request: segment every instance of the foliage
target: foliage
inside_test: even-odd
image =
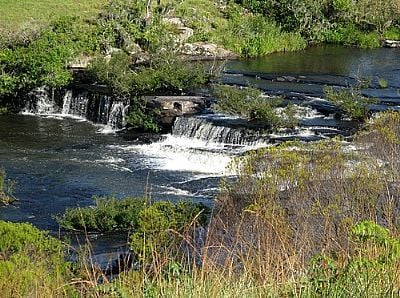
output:
[[[254,120],[264,122],[271,127],[275,129],[279,127],[287,127],[292,128],[297,125],[296,117],[295,119],[294,114],[293,105],[283,109],[279,114],[276,109],[283,101],[279,98],[271,98],[263,97],[261,91],[258,89],[249,87],[243,88],[238,88],[226,85],[215,85],[213,88],[213,94],[218,99],[214,107],[216,111],[234,115],[238,115],[246,118],[252,121]]]
[[[145,208],[146,203],[146,199],[129,198],[121,199],[121,200],[111,197],[95,197],[94,199],[95,207],[71,208],[67,209],[62,216],[57,217],[57,220],[63,228],[72,230],[85,231],[95,231],[104,232],[116,230],[128,230],[137,227],[138,223],[138,215],[141,210]]]
[[[100,9],[107,1],[105,0],[87,0],[83,1],[77,0],[36,0],[14,1],[0,0],[0,10],[2,13],[2,17],[0,20],[0,48],[6,47],[12,44],[21,44],[26,45],[39,36],[41,32],[49,25],[61,17],[72,17],[77,19],[81,22],[92,19],[96,16]]]
[[[102,32],[102,42],[105,47],[116,47],[125,50],[129,52],[132,46],[136,43],[142,48],[149,52],[153,52],[171,42],[171,33],[168,26],[161,21],[170,5],[169,1],[151,1],[136,0],[132,1],[120,0],[114,0],[107,4],[97,21],[99,31]]]
[[[165,201],[157,201],[140,211],[138,217],[138,224],[131,236],[130,246],[134,252],[138,254],[141,261],[149,261],[157,254],[170,251],[175,251],[177,245],[183,240],[179,235],[188,229],[198,226],[204,226],[206,222],[206,216],[207,210],[205,206],[201,204],[193,204],[186,202],[180,202],[176,204]]]
[[[305,40],[297,33],[292,33],[282,32],[278,26],[274,22],[267,19],[261,15],[244,14],[239,8],[232,6],[228,14],[228,21],[226,25],[218,29],[214,40],[237,53],[246,57],[252,57],[265,55],[274,52],[294,51],[304,49],[306,46]]]
[[[134,128],[142,130],[148,132],[159,132],[161,128],[158,123],[158,120],[160,115],[160,111],[156,109],[150,109],[146,108],[146,101],[139,98],[134,99],[136,100],[131,100],[131,104],[132,110],[128,115],[126,120],[129,125]]]
[[[0,168],[0,200],[3,204],[7,205],[15,201],[15,197],[13,195],[14,186],[14,182],[6,179],[6,173],[4,169]]]
[[[39,295],[50,296],[68,295],[74,293],[67,283],[70,276],[70,266],[64,259],[64,245],[56,239],[28,224],[20,223],[13,223],[0,221],[0,291],[3,295],[8,297],[19,296],[35,296]]]
[[[22,45],[18,45],[13,48],[9,48],[0,50],[0,94],[12,95],[18,92],[27,92],[37,87],[45,85],[53,88],[66,85],[72,80],[72,73],[67,69],[67,65],[79,52],[88,52],[93,51],[96,47],[91,38],[92,32],[86,27],[82,27],[75,24],[76,19],[66,18],[61,18],[41,33],[41,35],[26,46]]]
[[[327,100],[332,103],[336,105],[344,114],[352,119],[356,120],[363,121],[367,120],[370,110],[368,105],[376,102],[375,100],[363,97],[360,92],[360,91],[352,88],[346,89],[335,90],[331,87],[326,87],[324,90]]]
[[[205,208],[204,206],[195,204],[183,203],[174,204],[169,202],[162,201],[149,204],[148,199],[132,198],[117,199],[113,197],[95,197],[94,200],[95,205],[90,207],[76,208],[68,208],[63,215],[56,217],[61,226],[70,230],[106,232],[120,230],[138,230],[144,223],[142,217],[142,212],[151,212],[151,210],[156,209],[172,220],[171,224],[181,224],[191,216],[193,212],[196,214]]]
[[[369,32],[371,33],[364,32],[359,29],[353,24],[347,25],[340,25],[325,32],[325,40],[330,43],[341,44],[360,47],[361,48],[376,48],[380,46],[380,39],[378,34],[374,32]]]
[[[339,43],[360,45],[363,47],[375,47],[379,46],[376,36],[380,36],[385,35],[386,31],[393,26],[400,14],[400,7],[397,0],[384,1],[366,0],[355,1],[347,0],[297,0],[293,1],[289,0],[273,0],[269,1],[255,0],[239,0],[236,1],[255,12],[261,13],[266,17],[272,18],[286,30],[292,32],[299,32],[309,41],[314,42],[333,41]],[[350,37],[357,31],[355,40]],[[353,28],[350,30],[345,28]]]
[[[399,291],[395,284],[396,280],[399,276],[396,269],[400,264],[400,240],[390,235],[388,230],[371,221],[363,221],[353,227],[351,235],[352,244],[354,248],[345,266],[340,268],[340,261],[321,255],[313,259],[309,275],[311,278],[305,285],[305,293],[316,293],[322,296],[327,296],[346,297],[348,293],[359,296],[390,296]]]

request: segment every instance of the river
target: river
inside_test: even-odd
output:
[[[104,133],[104,126],[95,125],[83,119],[54,113],[46,115],[16,115],[0,116],[0,166],[6,170],[8,177],[16,182],[15,195],[19,200],[12,205],[1,208],[0,219],[18,222],[30,222],[40,228],[56,232],[59,228],[54,217],[69,207],[92,205],[92,196],[114,195],[118,197],[150,195],[153,199],[190,200],[211,206],[213,197],[217,193],[220,178],[230,174],[226,167],[233,156],[271,141],[273,137],[262,139],[254,137],[252,142],[228,141],[242,138],[243,130],[229,124],[239,119],[217,115],[207,115],[177,120],[175,134],[165,135],[162,140],[147,144],[133,141],[115,133]],[[269,94],[279,94],[308,110],[308,115],[301,119],[301,129],[295,137],[313,140],[337,134],[345,135],[355,124],[350,121],[334,119],[328,115],[324,115],[317,107],[327,106],[323,99],[323,88],[326,84],[338,87],[354,84],[358,77],[371,80],[370,86],[362,91],[365,95],[374,96],[380,99],[374,107],[377,111],[389,108],[398,109],[400,102],[400,49],[364,50],[329,46],[314,48],[295,53],[276,54],[257,59],[227,62],[222,79],[225,83],[256,86]],[[379,89],[378,79],[385,79],[389,88]],[[274,137],[285,139],[288,135]],[[185,132],[185,127],[192,132]]]

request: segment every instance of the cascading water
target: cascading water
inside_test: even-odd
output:
[[[70,112],[71,103],[72,99],[72,92],[71,90],[67,90],[64,96],[63,101],[63,105],[61,114],[64,115],[68,115]]]
[[[181,172],[196,173],[197,177],[207,177],[234,174],[228,167],[228,166],[233,157],[246,151],[267,145],[268,141],[268,134],[263,134],[262,129],[254,128],[247,128],[240,126],[245,120],[236,117],[232,117],[216,114],[207,114],[188,117],[182,116],[177,118],[174,123],[171,134],[166,134],[161,141],[143,145],[134,145],[122,147],[122,150],[142,155],[149,167],[160,170],[165,170]]]
[[[23,113],[28,114],[38,114],[42,115],[47,114],[53,114],[58,113],[59,109],[55,102],[54,93],[49,94],[49,92],[44,88],[38,88],[28,94],[28,98],[30,99],[23,110]]]
[[[210,115],[203,115],[192,117],[178,117],[176,120],[172,129],[172,135],[176,136],[196,139],[208,142],[220,143],[232,145],[238,145],[253,146],[261,143],[265,144],[268,140],[268,136],[259,129],[248,129],[244,127],[245,120],[238,118],[212,114]]]
[[[57,100],[53,94],[44,88],[36,90],[30,94],[30,99],[23,112],[27,114],[52,115],[53,116],[70,117],[70,116],[82,118],[97,124],[101,124],[106,126],[110,129],[102,131],[110,131],[123,128],[127,104],[123,101],[117,99],[107,94],[86,91],[80,92],[72,90],[65,90],[63,95],[59,96],[61,100]]]

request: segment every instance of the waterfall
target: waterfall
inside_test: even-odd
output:
[[[41,114],[39,115],[48,114],[53,114],[58,113],[59,109],[55,102],[54,93],[51,93],[43,87],[44,88],[38,88],[29,93],[28,96],[29,99],[24,109],[23,108],[23,113],[32,114]]]
[[[262,133],[261,129],[256,129],[246,128],[243,124],[244,120],[237,118],[230,118],[225,116],[209,114],[211,115],[205,115],[190,117],[178,117],[175,122],[172,129],[172,135],[180,137],[190,138],[208,142],[228,144],[253,146],[262,143],[268,143],[268,135]],[[238,126],[240,121],[242,125]]]
[[[163,139],[149,144],[135,144],[123,147],[120,149],[132,152],[139,153],[139,156],[144,156],[143,163],[146,163],[149,167],[161,170],[198,173],[202,177],[226,175],[235,174],[234,169],[228,167],[233,157],[241,154],[249,150],[261,147],[268,145],[269,135],[256,127],[252,128],[250,124],[244,119],[215,114],[207,114],[187,117],[183,116],[176,118],[171,134],[164,135]]]
[[[120,127],[120,128],[124,126],[125,118],[125,110],[126,112],[125,105],[121,102],[113,102],[111,109],[111,111],[109,114],[108,121],[107,125],[111,127],[116,127],[116,128]]]
[[[72,92],[71,90],[67,90],[63,99],[63,103],[62,112],[60,112],[64,115],[68,115],[70,111],[72,96]]]
[[[62,116],[63,117],[72,116],[82,118],[97,124],[102,124],[113,130],[123,128],[125,116],[128,107],[127,103],[119,99],[105,93],[98,92],[69,90],[65,90],[60,94],[54,95],[54,93],[49,91],[44,88],[40,88],[30,93],[28,102],[23,112],[31,114],[48,115]]]

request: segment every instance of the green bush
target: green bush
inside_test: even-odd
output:
[[[368,105],[376,102],[376,100],[363,97],[359,90],[351,88],[347,89],[334,90],[332,87],[326,87],[324,90],[327,100],[335,105],[340,109],[342,113],[354,120],[364,121],[368,118],[370,110]]]
[[[259,121],[264,123],[274,129],[281,127],[287,127],[292,128],[297,125],[298,121],[295,117],[295,111],[293,106],[288,106],[279,113],[276,108],[282,103],[282,98],[269,98],[263,97],[261,92],[259,89],[248,87],[239,89],[239,88],[226,85],[215,85],[213,88],[213,94],[217,100],[213,108],[218,112],[244,117],[251,121]]]
[[[15,197],[13,195],[14,186],[14,182],[6,179],[6,173],[4,169],[0,167],[0,200],[3,204],[7,205],[15,201]]]
[[[274,22],[266,18],[261,15],[245,14],[234,5],[229,12],[228,17],[228,22],[224,27],[218,28],[216,35],[214,39],[219,43],[231,50],[245,57],[253,57],[260,56],[275,52],[279,52],[300,50],[306,48],[306,42],[299,34],[283,32]]]
[[[141,210],[145,208],[146,204],[146,199],[128,198],[121,200],[111,197],[94,197],[94,207],[72,208],[68,208],[62,216],[58,216],[57,220],[62,227],[72,230],[85,231],[93,231],[106,232],[116,230],[128,230],[134,228],[138,225],[138,215]]]
[[[31,225],[23,223],[13,223],[0,221],[0,291],[4,296],[9,297],[19,296],[24,297],[41,295],[42,296],[58,296],[72,294],[73,292],[68,283],[70,276],[70,264],[65,261],[64,251],[66,248],[60,241],[48,235],[48,233],[40,231]]]
[[[41,32],[40,36],[32,41],[27,45],[16,45],[10,48],[0,49],[0,95],[14,95],[18,92],[27,92],[37,87],[45,85],[54,88],[67,85],[72,79],[72,74],[67,67],[69,62],[80,53],[85,52],[92,52],[96,50],[96,42],[93,37],[92,27],[86,24],[82,24],[71,18],[61,18],[45,30]]]
[[[366,32],[359,30],[354,24],[350,24],[344,26],[340,25],[325,32],[325,40],[329,43],[341,44],[345,45],[356,46],[362,48],[375,48],[380,47],[380,39],[378,34],[373,32]]]
[[[204,226],[206,223],[206,207],[200,204],[193,204],[185,202],[180,202],[176,204],[165,201],[159,201],[153,203],[146,208],[140,211],[138,217],[138,225],[132,234],[130,244],[133,251],[137,253],[142,261],[150,260],[157,254],[168,252],[170,256],[174,255],[172,251],[176,251],[177,246],[183,240],[181,235],[185,234],[185,231],[197,226]]]
[[[152,212],[147,210],[153,210],[154,208],[161,212],[165,211],[165,215],[171,219],[171,224],[175,224],[175,221],[180,224],[189,219],[190,215],[206,208],[200,204],[181,203],[175,204],[163,201],[157,202],[150,204],[146,199],[136,198],[131,198],[117,199],[113,197],[94,197],[94,206],[79,208],[68,208],[63,215],[57,217],[57,220],[61,226],[69,230],[107,232],[119,230],[137,230],[144,224],[142,216],[142,212]]]
[[[396,281],[400,276],[397,269],[400,264],[400,240],[390,235],[388,230],[371,221],[363,221],[353,227],[350,241],[354,241],[352,254],[348,256],[347,264],[341,268],[338,260],[322,255],[318,255],[314,257],[311,263],[309,275],[310,279],[303,285],[305,286],[304,295],[313,293],[319,296],[324,296],[347,297],[349,293],[356,296],[366,296],[373,297],[392,296],[399,292],[399,285],[396,285]]]

